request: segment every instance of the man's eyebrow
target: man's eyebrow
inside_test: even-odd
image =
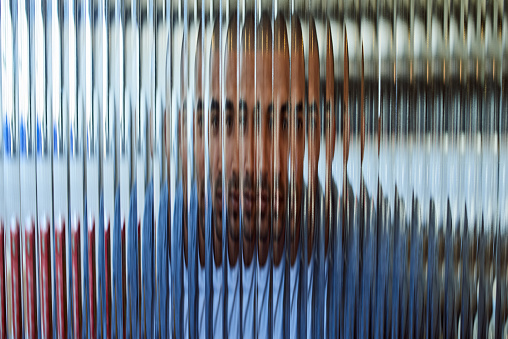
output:
[[[213,110],[219,110],[220,106],[218,101],[216,99],[212,99],[211,102],[210,109]]]
[[[226,101],[225,108],[227,112],[228,110],[232,111],[234,110],[234,106],[232,101],[230,99],[226,99]]]
[[[245,100],[241,99],[239,101],[239,110],[242,111],[247,111],[247,104]]]
[[[203,102],[201,98],[199,98],[197,102],[197,111],[199,111],[203,109]]]

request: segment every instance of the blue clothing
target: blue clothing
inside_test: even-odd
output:
[[[211,189],[208,189],[204,208],[205,208],[205,254],[204,252],[205,260],[204,268],[199,264],[198,279],[199,290],[198,311],[198,338],[209,338],[212,334],[211,326],[212,322],[211,323],[212,283],[212,267],[213,255],[211,243],[212,232],[211,228],[212,226]],[[206,187],[211,188],[209,181]]]
[[[318,329],[323,322],[323,318],[319,315],[319,311],[323,304],[320,299],[320,295],[322,292],[321,286],[319,286],[319,279],[321,271],[319,269],[318,246],[319,242],[320,230],[322,227],[322,206],[323,192],[320,184],[318,182],[314,195],[314,204],[313,208],[314,214],[314,235],[313,242],[311,245],[311,251],[307,253],[307,258],[308,262],[304,261],[306,267],[305,278],[307,290],[306,293],[306,301],[305,306],[301,307],[305,309],[304,320],[306,317],[306,326],[307,338],[314,338],[319,336]],[[307,236],[310,237],[310,226],[307,226]],[[324,241],[322,247],[324,257]]]
[[[254,337],[254,303],[256,275],[255,268],[255,264],[253,259],[249,266],[245,266],[242,261],[242,326],[243,336],[248,338],[250,337]]]
[[[171,241],[172,242],[171,251],[172,282],[174,289],[174,293],[172,293],[174,299],[173,303],[174,307],[173,311],[175,324],[174,325],[176,338],[183,338],[183,311],[184,307],[183,282],[183,247],[182,224],[183,202],[183,189],[181,180],[178,184],[175,194],[175,204],[173,214],[173,223]]]
[[[393,264],[392,297],[392,335],[395,337],[408,337],[406,330],[406,322],[407,312],[406,308],[407,302],[407,245],[406,222],[404,204],[400,197],[396,197],[394,225],[394,245],[395,253]]]
[[[228,338],[236,338],[240,337],[240,266],[239,264],[240,260],[237,260],[235,266],[230,266],[229,259],[226,261],[228,265],[228,275],[227,279],[228,289],[227,301],[228,301],[227,317]]]
[[[438,262],[437,254],[436,227],[437,221],[435,218],[435,209],[434,202],[432,199],[430,202],[429,229],[428,244],[428,255],[427,278],[427,328],[428,338],[435,338],[439,336],[439,299],[438,276],[437,268]]]
[[[487,240],[488,235],[484,228],[486,228],[483,219],[482,222],[478,238],[478,252],[477,256],[478,278],[478,295],[477,318],[477,338],[488,338],[488,322],[487,297],[488,297],[486,289],[487,289],[488,279],[485,267],[486,255],[486,250],[488,239]]]
[[[358,317],[360,302],[359,278],[360,248],[360,220],[359,197],[355,197],[353,192],[349,192],[347,196],[348,201],[346,203],[347,213],[345,210],[345,227],[347,228],[345,244],[346,256],[347,260],[346,265],[345,293],[344,328],[344,337],[348,338],[352,338],[359,335],[358,327],[359,325]]]
[[[269,338],[270,332],[270,299],[270,258],[268,258],[266,263],[262,266],[257,261],[257,268],[258,272],[257,279],[257,316],[256,321],[257,325],[257,329],[256,333],[258,338]]]
[[[473,316],[470,312],[470,304],[469,306],[471,289],[474,288],[471,279],[469,263],[469,260],[462,260],[462,275],[461,279],[462,289],[462,298],[460,315],[461,317],[461,324],[460,333],[463,338],[471,338],[473,331]],[[461,258],[470,258],[470,249],[469,230],[465,228],[462,235]],[[467,208],[464,215],[465,215],[464,225],[469,226]]]
[[[455,229],[458,229],[458,224],[456,227],[452,226],[454,221],[451,214],[450,202],[448,199],[447,210],[447,215],[445,241],[445,282],[444,286],[445,298],[445,337],[449,338],[453,338],[457,337],[457,325],[458,319],[456,319],[455,304],[455,286],[456,282],[454,264],[454,256],[453,249],[454,245],[453,243],[454,237],[453,233]],[[501,279],[498,279],[497,288],[498,286],[497,292],[499,290]]]
[[[205,319],[204,321],[205,331],[205,337],[208,338],[212,337],[212,323],[213,325],[212,316],[212,299],[213,281],[212,270],[214,265],[213,262],[212,237],[212,207],[211,189],[208,189],[206,197],[205,210],[206,215],[205,224],[205,306],[203,311]],[[208,182],[207,187],[212,187]],[[201,332],[199,337],[202,337]],[[201,323],[204,320],[200,320]]]
[[[198,279],[197,275],[198,265],[197,231],[198,223],[198,201],[197,186],[194,181],[191,191],[190,203],[188,213],[188,273],[188,285],[184,293],[188,296],[188,318],[189,338],[197,338],[198,318],[198,299],[196,291],[198,291]],[[189,291],[193,291],[190,294]]]
[[[160,197],[160,201],[157,232],[157,293],[158,302],[157,303],[160,314],[159,320],[160,336],[162,338],[169,338],[172,334],[169,319],[171,319],[171,305],[169,297],[170,291],[170,284],[168,271],[170,266],[169,259],[168,236],[168,187],[167,182],[165,182],[161,191]]]
[[[334,204],[331,206],[337,206],[336,220],[332,220],[332,231],[330,234],[331,242],[330,240],[332,263],[332,269],[331,300],[329,319],[336,319],[328,324],[328,336],[332,338],[338,338],[342,334],[344,313],[344,299],[343,295],[344,279],[344,258],[343,233],[342,231],[344,226],[343,221],[343,204],[344,200],[337,197],[336,205]],[[352,187],[348,186],[350,192]]]
[[[197,291],[197,218],[198,205],[197,194],[197,186],[193,185],[191,192],[190,203],[188,212],[184,210],[183,184],[180,180],[175,193],[174,224],[173,230],[175,236],[171,239],[173,243],[172,250],[173,270],[172,274],[175,291],[174,297],[175,299],[175,336],[179,338],[197,337],[197,301],[196,292],[189,293],[189,290]],[[188,213],[187,224],[189,234],[188,239],[188,265],[184,264],[183,234],[183,213]]]
[[[278,266],[273,265],[273,287],[272,285],[273,293],[272,309],[273,321],[273,338],[282,338],[287,336],[283,335],[285,334],[284,327],[285,318],[288,314],[284,312],[283,307],[284,302],[285,282],[285,258],[282,259]]]
[[[154,320],[155,320],[154,311],[155,300],[154,291],[155,283],[153,277],[155,276],[154,257],[153,249],[154,247],[154,236],[153,213],[154,202],[153,201],[153,179],[151,179],[148,185],[145,195],[144,213],[143,220],[142,234],[141,238],[142,242],[141,252],[142,262],[142,279],[143,301],[143,313],[145,321],[146,337],[149,338],[155,337],[155,333]]]
[[[389,281],[390,271],[390,241],[391,223],[390,208],[387,203],[387,200],[383,199],[380,205],[380,217],[378,223],[378,241],[376,283],[376,307],[374,323],[374,338],[379,339],[388,337],[388,327],[390,323],[388,318],[390,313],[389,308],[390,301],[389,297],[390,289]]]
[[[197,338],[206,338],[206,328],[205,330],[206,322],[205,317],[208,313],[205,308],[205,298],[206,300],[205,291],[205,268],[198,263],[198,304],[197,311],[198,309],[197,320]]]
[[[213,327],[213,338],[223,338],[223,311],[224,307],[223,280],[223,270],[222,265],[218,267],[213,262],[213,270],[212,274],[213,282],[213,300],[212,311],[213,321],[212,319]]]
[[[97,304],[97,317],[98,321],[97,326],[97,338],[107,338],[106,317],[106,297],[107,299],[106,290],[105,263],[106,257],[105,258],[104,221],[104,198],[103,193],[100,193],[99,206],[99,224],[98,251],[98,259],[97,257],[98,265],[98,292],[99,294]]]
[[[190,326],[189,317],[189,276],[188,266],[184,263],[183,266],[183,292],[184,290],[183,297],[183,321],[182,325],[183,333],[183,338],[188,339],[189,337]]]
[[[118,187],[115,193],[114,222],[112,233],[112,291],[112,300],[113,304],[111,310],[112,318],[112,338],[123,338],[123,316],[122,293],[122,254],[120,208],[120,188]]]
[[[127,323],[126,329],[127,333],[127,337],[135,338],[140,336],[139,327],[138,298],[138,247],[137,218],[137,193],[136,184],[135,182],[131,192],[130,201],[129,221],[127,240],[127,258],[126,262],[127,266],[127,299],[127,315],[126,319]]]
[[[336,261],[336,249],[334,245],[336,242],[336,238],[335,234],[338,233],[338,217],[342,215],[338,206],[338,191],[334,180],[330,179],[330,192],[329,213],[324,217],[329,219],[328,225],[329,231],[329,240],[328,249],[325,248],[324,238],[323,236],[324,259],[323,276],[322,276],[324,287],[322,291],[323,293],[323,330],[324,336],[328,338],[331,337],[334,332],[333,327],[337,321],[336,320],[328,321],[331,319],[336,319],[334,305],[336,303],[335,292],[338,282],[333,280],[334,276]]]
[[[360,332],[360,337],[369,338],[373,336],[370,320],[373,315],[374,295],[374,285],[375,261],[376,255],[375,251],[376,235],[376,212],[370,196],[368,195],[366,187],[364,187],[364,201],[363,210],[361,214],[363,221],[363,240],[361,245],[363,258],[361,268],[361,298],[360,315],[359,319],[361,323],[359,327]]]
[[[414,203],[414,206],[412,215],[410,261],[410,283],[409,306],[408,314],[410,318],[409,323],[410,334],[409,338],[422,338],[424,335],[423,320],[423,279],[422,274],[423,264],[422,260],[423,252],[423,238],[421,221],[419,217],[419,205],[417,200],[415,198]]]
[[[297,255],[294,264],[290,268],[290,324],[289,337],[299,337],[300,324],[301,320],[301,314],[300,310],[302,297],[300,288],[301,268],[301,252],[300,247],[303,244],[299,244]]]
[[[324,214],[323,205],[324,194],[321,185],[317,182],[314,200],[315,201],[314,210],[314,240],[312,246],[311,258],[308,267],[308,285],[307,316],[310,322],[307,329],[308,338],[324,338],[324,333],[323,328],[324,322],[323,318],[324,298],[323,292],[325,287],[324,280],[324,266],[325,256],[324,243]]]

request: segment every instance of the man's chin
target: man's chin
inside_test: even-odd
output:
[[[259,226],[259,240],[264,243],[264,242],[268,242],[270,237],[270,227],[269,222],[265,221],[261,221],[260,225]]]

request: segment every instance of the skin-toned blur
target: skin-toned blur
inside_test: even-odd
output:
[[[324,117],[325,138],[326,150],[326,182],[325,193],[326,197],[325,202],[325,253],[327,253],[328,246],[330,222],[332,221],[331,215],[332,187],[331,169],[335,148],[335,102],[334,79],[334,63],[333,48],[330,25],[328,23],[327,30],[326,70],[325,106]]]
[[[195,100],[193,126],[193,141],[195,169],[198,199],[198,245],[199,261],[202,268],[205,263],[205,194],[204,139],[204,131],[203,126],[204,122],[203,109],[202,64],[203,60],[202,47],[201,49],[202,38],[200,26],[198,35],[196,52],[195,67]]]
[[[303,195],[303,166],[305,147],[305,118],[304,114],[305,92],[305,73],[304,54],[301,27],[299,19],[295,16],[292,20],[291,81],[290,143],[291,163],[291,181],[292,183],[290,196],[291,198],[290,202],[291,206],[290,211],[290,261],[292,266],[295,263],[300,239],[300,229],[302,214],[301,210]]]
[[[315,193],[318,183],[318,164],[320,149],[320,111],[319,66],[319,54],[316,30],[314,21],[311,19],[309,23],[309,46],[308,69],[308,126],[307,124],[309,145],[308,150],[309,166],[308,171],[309,184],[308,221],[308,260],[310,263],[315,231],[315,224],[317,211],[314,210],[315,202]]]
[[[255,185],[257,177],[255,151],[255,116],[256,108],[254,73],[255,67],[255,45],[254,35],[255,25],[253,17],[247,17],[242,32],[241,41],[240,64],[240,72],[239,117],[238,121],[239,125],[240,155],[240,173],[242,216],[242,226],[243,256],[246,265],[250,265],[253,257],[256,235],[256,226],[255,222],[256,216],[256,187]]]
[[[237,22],[234,18],[228,25],[228,31],[226,39],[226,46],[224,62],[225,76],[225,95],[224,122],[225,168],[227,200],[227,222],[228,244],[229,262],[232,266],[236,263],[239,250],[239,195],[240,189],[239,158],[238,121],[237,73],[237,38],[236,34]]]
[[[254,109],[255,135],[255,153],[257,165],[256,188],[256,193],[255,197],[258,238],[257,236],[258,254],[258,259],[261,266],[265,264],[268,256],[270,241],[272,207],[270,203],[273,191],[272,187],[273,147],[272,119],[269,118],[273,115],[272,86],[272,79],[271,26],[270,19],[263,15],[257,29],[257,49],[255,54],[256,72],[256,100]]]
[[[269,250],[272,214],[273,170],[273,125],[274,107],[272,99],[272,37],[271,24],[268,17],[263,16],[256,28],[253,17],[248,16],[245,20],[241,38],[242,44],[240,55],[240,84],[239,107],[240,166],[241,199],[242,203],[243,223],[244,258],[247,265],[251,263],[254,247],[254,240],[257,234],[258,258],[261,265],[265,264]],[[257,35],[255,40],[255,28]]]
[[[220,35],[219,23],[215,23],[213,32],[210,56],[210,100],[208,125],[209,131],[209,145],[210,171],[212,206],[212,217],[213,243],[214,259],[216,266],[220,266],[222,262],[222,151],[222,145],[221,106],[220,79],[220,62],[219,33]]]
[[[285,21],[283,16],[279,16],[274,23],[274,45],[273,62],[274,102],[271,110],[268,111],[269,126],[269,131],[273,136],[273,221],[273,246],[274,264],[278,266],[283,256],[285,233],[285,228],[287,217],[288,177],[289,135],[290,130],[289,79],[289,47]]]

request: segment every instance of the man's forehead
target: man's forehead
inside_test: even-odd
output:
[[[224,66],[226,75],[228,75],[232,73],[236,73],[237,67],[237,53],[238,52],[230,50],[232,51],[226,51],[224,58]]]

